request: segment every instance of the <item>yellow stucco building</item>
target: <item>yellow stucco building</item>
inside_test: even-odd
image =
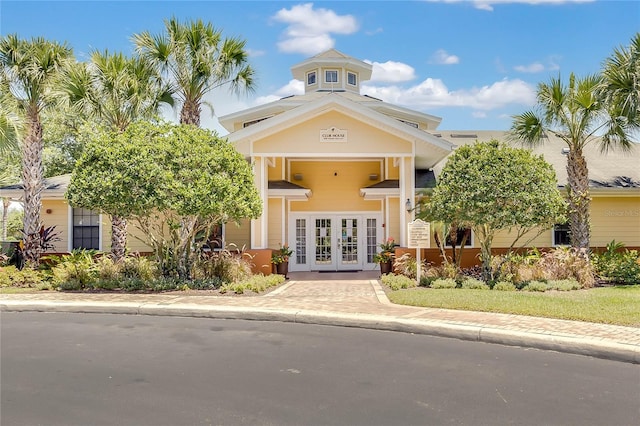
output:
[[[459,145],[494,139],[506,141],[506,132],[478,131],[439,131],[440,118],[391,104],[360,93],[361,84],[371,78],[372,65],[331,49],[291,67],[293,76],[304,83],[305,93],[221,117],[220,122],[229,132],[228,139],[253,165],[256,185],[263,202],[263,214],[259,219],[223,226],[223,237],[226,243],[255,250],[278,248],[280,244],[288,244],[294,251],[288,267],[294,271],[349,270],[374,269],[373,257],[382,241],[392,236],[400,246],[407,246],[407,224],[414,219],[416,201],[425,189],[433,187],[446,159]],[[589,166],[592,191],[591,243],[593,247],[602,247],[614,239],[632,247],[640,247],[640,148],[629,154],[614,152],[603,155],[592,145],[585,152]],[[99,249],[109,251],[109,219],[81,209],[70,209],[62,197],[69,176],[48,179],[43,196],[43,220],[46,226],[57,225],[63,236],[55,250],[63,252],[82,245],[85,232],[92,235]],[[552,138],[535,150],[555,167],[560,188],[566,184],[566,153],[562,140]],[[561,227],[543,232],[530,246],[547,247],[566,243],[566,229]],[[21,195],[18,185],[0,189],[0,195],[18,199]],[[134,238],[129,238],[130,251],[148,251],[146,247]],[[494,240],[494,247],[508,247],[511,239],[505,234]],[[469,255],[473,261],[475,242],[471,236]],[[430,257],[438,257],[434,249]]]

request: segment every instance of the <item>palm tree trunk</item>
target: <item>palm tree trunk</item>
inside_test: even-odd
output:
[[[3,209],[2,216],[2,241],[7,241],[8,216],[8,211],[10,204],[10,199],[8,198],[2,198]]]
[[[111,254],[114,261],[119,261],[124,259],[126,247],[127,235],[127,222],[125,218],[115,215],[111,217],[112,232],[111,245]]]
[[[180,120],[180,124],[189,124],[197,126],[195,127],[200,127],[200,118],[201,108],[200,103],[192,100],[188,100],[182,105]]]
[[[586,160],[581,149],[571,149],[568,154],[567,167],[568,181],[569,225],[571,236],[572,247],[584,250],[588,250],[590,245],[590,204],[589,187],[588,168]]]
[[[43,149],[42,126],[37,112],[29,112],[27,121],[28,131],[23,143],[22,158],[22,177],[24,188],[24,217],[23,221],[24,241],[24,254],[27,264],[34,268],[38,268],[40,253],[40,216],[42,205],[41,194],[43,187],[43,176],[42,153]]]

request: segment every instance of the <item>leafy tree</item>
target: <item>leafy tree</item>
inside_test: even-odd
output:
[[[214,225],[224,222],[257,217],[261,212],[261,201],[253,182],[253,175],[249,163],[225,140],[220,139],[212,132],[191,126],[138,122],[131,125],[122,133],[114,132],[106,133],[89,143],[72,175],[70,186],[66,195],[71,205],[93,209],[110,214],[117,214],[130,220],[141,232],[143,241],[152,247],[165,275],[178,275],[183,278],[189,277],[191,264],[197,245],[196,236],[206,239]]]
[[[38,266],[40,253],[39,231],[40,227],[41,193],[43,186],[43,175],[42,156],[43,146],[41,113],[53,104],[52,85],[60,69],[72,56],[72,51],[67,45],[41,38],[33,38],[29,40],[24,40],[13,34],[0,37],[0,86],[6,88],[19,112],[24,118],[24,137],[21,144],[22,152],[22,180],[24,184],[24,215],[25,247],[24,252],[26,261],[34,267]]]
[[[174,92],[181,104],[180,123],[199,126],[201,110],[205,95],[220,86],[229,85],[230,89],[238,93],[244,90],[253,90],[254,82],[254,71],[248,63],[248,55],[245,49],[246,41],[239,38],[223,38],[221,31],[213,27],[211,23],[205,23],[200,20],[181,22],[174,17],[165,21],[165,32],[155,35],[145,32],[132,36],[137,52],[154,63],[160,71],[168,76]]]
[[[562,139],[569,148],[567,159],[567,195],[569,206],[569,226],[572,238],[572,246],[583,250],[586,256],[590,239],[590,204],[588,166],[583,151],[586,145],[592,142],[599,143],[603,153],[615,147],[628,151],[633,147],[631,136],[638,128],[638,119],[628,120],[618,114],[623,107],[610,106],[602,94],[603,80],[600,76],[592,75],[582,78],[577,78],[571,73],[567,86],[559,78],[552,78],[549,83],[539,83],[537,94],[537,111],[528,111],[515,117],[511,129],[511,138],[521,141],[531,146],[542,144],[547,140],[546,135],[550,133]],[[610,99],[619,99],[616,94]],[[597,135],[604,131],[602,137]]]
[[[71,173],[77,160],[80,158],[84,145],[92,133],[96,132],[98,127],[95,120],[76,110],[60,106],[56,110],[52,109],[43,114],[43,164],[45,177],[51,177]]]
[[[59,88],[68,104],[79,112],[87,114],[101,124],[112,130],[123,132],[134,120],[155,117],[162,103],[172,104],[173,102],[169,88],[162,83],[160,76],[149,62],[139,57],[127,57],[120,53],[100,52],[96,51],[91,54],[91,63],[76,63],[66,68],[60,82]],[[112,230],[111,253],[115,260],[121,260],[125,254],[127,231],[127,220],[116,212],[111,215]],[[69,141],[77,142],[79,138],[75,137]]]
[[[480,245],[484,279],[488,281],[493,278],[490,265],[492,240],[499,231],[510,231],[515,234],[509,252],[526,236],[531,237],[520,246],[527,244],[563,217],[565,204],[558,190],[555,171],[541,156],[534,156],[529,150],[512,148],[493,140],[486,143],[476,143],[458,148],[445,164],[429,204],[429,218],[472,229]],[[532,230],[536,234],[531,236]]]

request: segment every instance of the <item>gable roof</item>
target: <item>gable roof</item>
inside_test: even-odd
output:
[[[383,114],[396,118],[414,122],[421,124],[429,130],[435,130],[443,118],[388,103],[376,98],[366,95],[362,95],[350,92],[337,92],[318,91],[299,95],[295,95],[284,97],[278,100],[219,117],[219,123],[232,134],[234,132],[236,123],[245,123],[259,120],[270,119],[284,112],[294,109],[321,98],[331,95],[337,95]]]
[[[640,191],[640,144],[634,144],[633,149],[628,153],[618,150],[612,150],[606,153],[601,153],[596,140],[586,145],[583,151],[589,171],[590,187],[596,195],[600,189],[605,188],[607,193],[611,193],[614,188],[622,190],[632,189],[634,193]],[[547,140],[542,144],[530,149],[534,153],[543,156],[545,160],[553,166],[556,173],[559,187],[567,186],[567,173],[566,169],[567,155],[563,149],[567,146],[559,137],[549,134]],[[471,144],[477,141],[485,142],[494,139],[508,144],[512,146],[522,148],[527,146],[508,140],[508,131],[489,131],[485,130],[477,131],[473,130],[459,131],[440,131],[438,134],[456,144],[461,145]],[[440,173],[446,161],[446,157],[433,168],[437,177]]]
[[[43,179],[43,192],[45,192],[48,198],[64,198],[64,195],[69,185],[71,177],[71,174],[66,174]],[[15,200],[21,200],[24,196],[24,186],[22,182],[14,184],[0,187],[0,198],[6,197]]]
[[[255,141],[277,133],[329,111],[336,111],[341,112],[356,120],[366,123],[370,126],[389,133],[415,144],[416,167],[425,168],[430,168],[452,151],[455,146],[441,137],[437,137],[430,133],[413,127],[354,101],[343,93],[325,93],[297,107],[227,135],[228,140],[243,154],[248,155],[252,152],[251,144]]]

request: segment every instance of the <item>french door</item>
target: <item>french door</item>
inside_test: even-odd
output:
[[[292,218],[290,222],[295,229],[290,229],[290,235],[296,240],[290,242],[290,246],[295,248],[294,257],[294,262],[290,262],[290,269],[295,270],[326,270],[335,271],[373,269],[373,257],[375,253],[378,241],[378,235],[381,235],[379,218],[360,214],[322,214],[318,215],[309,215]]]

